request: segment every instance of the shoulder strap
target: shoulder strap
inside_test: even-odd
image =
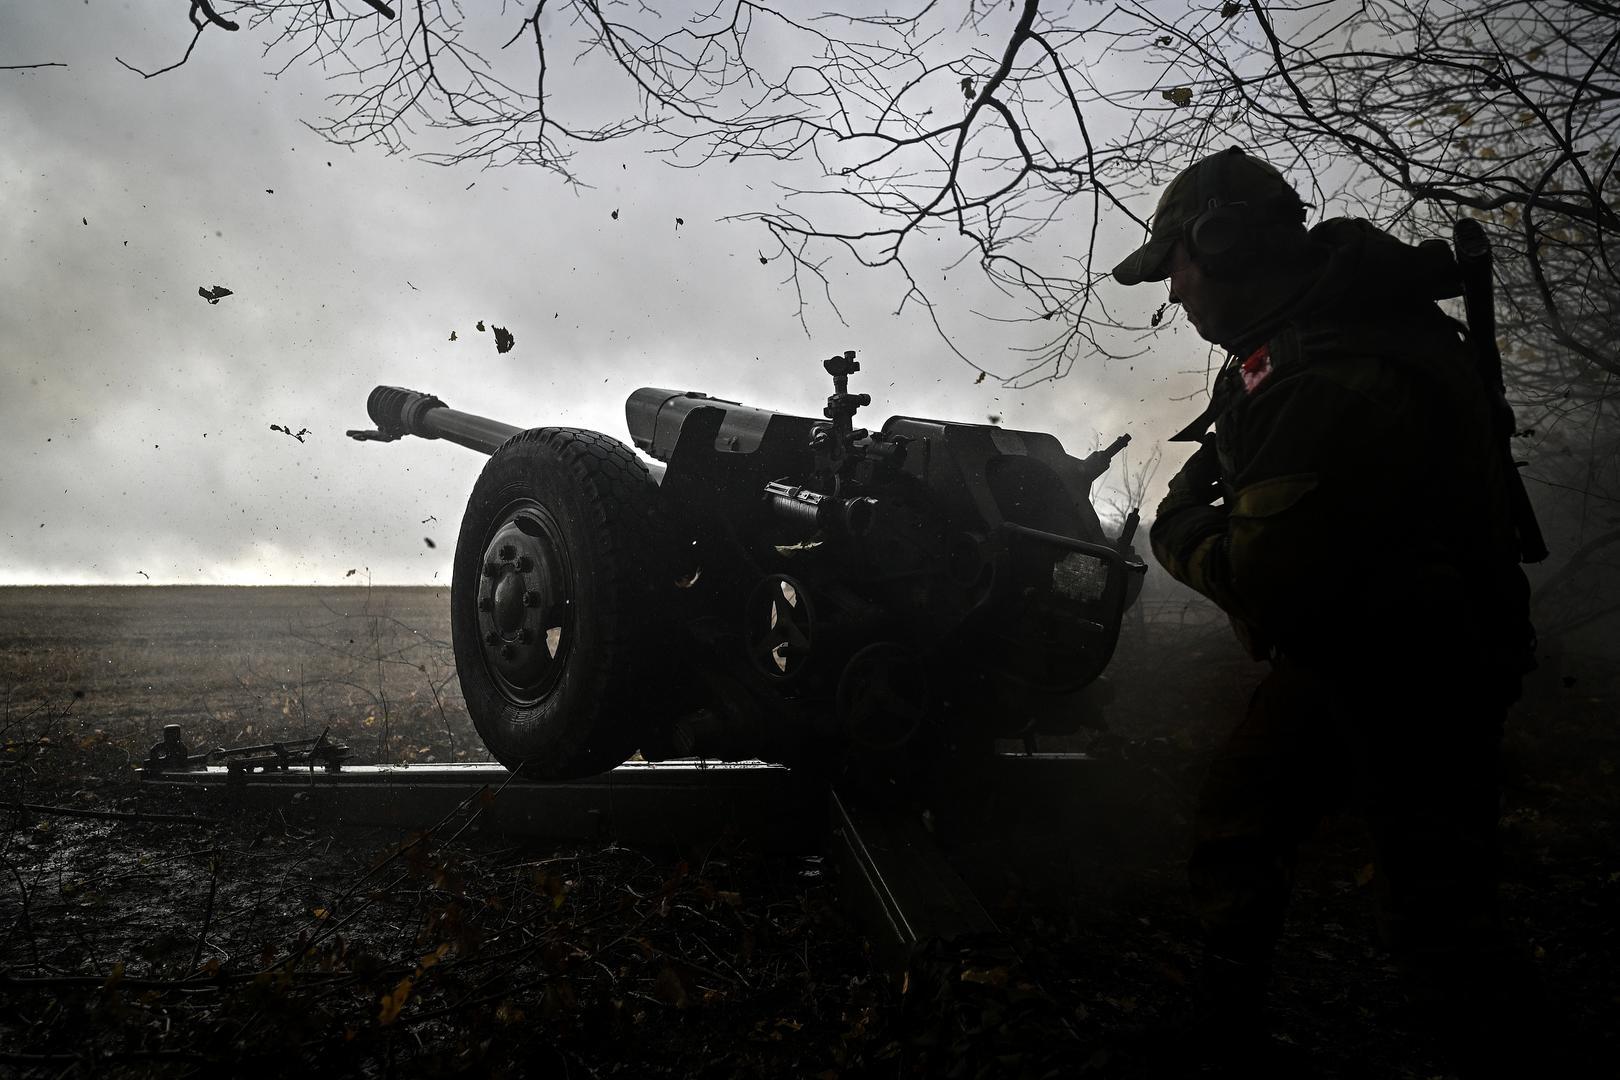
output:
[[[1170,438],[1170,442],[1200,442],[1218,417],[1219,418],[1231,404],[1231,381],[1228,377],[1238,359],[1235,354],[1229,354],[1215,378],[1209,402],[1201,414]]]

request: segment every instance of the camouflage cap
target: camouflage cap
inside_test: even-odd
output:
[[[1234,147],[1200,159],[1177,175],[1163,191],[1151,219],[1150,238],[1112,269],[1115,279],[1126,286],[1169,277],[1168,258],[1176,242],[1183,238],[1187,224],[1213,205],[1246,205],[1257,209],[1273,207],[1295,212],[1305,205],[1283,175],[1275,167]]]

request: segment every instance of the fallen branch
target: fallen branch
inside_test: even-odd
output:
[[[17,812],[25,812],[48,815],[110,820],[133,821],[204,826],[219,826],[224,823],[220,820],[193,816],[119,811],[108,811],[17,802],[0,803],[0,809]]]
[[[200,1064],[206,1063],[209,1059],[196,1051],[160,1050],[156,1051],[90,1051],[74,1053],[35,1054],[0,1052],[0,1064],[21,1065],[63,1064],[89,1061],[118,1062],[146,1061],[153,1062],[178,1062]]]
[[[14,991],[80,988],[93,989],[112,987],[146,990],[193,990],[251,982],[268,977],[266,971],[255,970],[178,978],[139,977],[94,975],[76,976],[14,976],[0,971],[0,988]],[[298,982],[319,984],[358,981],[362,976],[352,972],[277,973],[276,978],[292,975]],[[410,973],[411,968],[386,968],[377,973],[378,978],[395,977]]]

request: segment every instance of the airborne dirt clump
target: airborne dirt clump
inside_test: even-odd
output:
[[[1187,599],[1149,601],[1130,621],[1110,675],[1112,734],[1088,745],[1116,770],[1094,828],[1041,842],[1063,846],[1063,880],[1039,881],[1003,870],[974,882],[1006,939],[933,949],[892,980],[841,907],[835,881],[817,854],[771,855],[729,836],[693,837],[682,850],[516,844],[483,831],[476,797],[422,834],[360,833],[304,814],[233,814],[226,805],[142,791],[132,769],[174,721],[194,748],[316,735],[324,730],[354,748],[356,762],[475,760],[485,757],[461,705],[448,648],[448,590],[404,589],[0,589],[0,802],[0,918],[14,930],[0,944],[0,1061],[21,1075],[204,1076],[253,1057],[321,1075],[422,1075],[829,1076],[1143,1076],[1139,1037],[1182,1005],[1201,964],[1179,866],[1203,762],[1258,676],[1208,608]],[[1506,904],[1571,1031],[1612,1057],[1618,1048],[1601,1021],[1620,1003],[1616,936],[1605,917],[1620,898],[1620,801],[1613,782],[1620,666],[1573,654],[1554,657],[1514,715],[1508,745]],[[1429,1041],[1401,1025],[1399,987],[1370,933],[1363,835],[1350,818],[1328,821],[1304,859],[1279,966],[1274,1021],[1319,1077],[1445,1075]]]

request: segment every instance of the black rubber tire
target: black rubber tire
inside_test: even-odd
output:
[[[591,776],[618,766],[634,752],[648,729],[662,679],[650,657],[659,655],[651,609],[652,517],[656,487],[643,463],[621,442],[597,432],[565,428],[536,428],[515,435],[493,453],[471,492],[458,539],[451,589],[453,647],[463,695],[476,730],[499,763],[530,778],[557,779]],[[526,514],[555,525],[555,544],[540,550],[561,552],[553,579],[567,589],[571,614],[564,649],[534,663],[546,672],[530,694],[515,692],[490,641],[492,615],[478,605],[503,579],[486,572],[486,554],[504,527],[509,535],[516,515]]]

